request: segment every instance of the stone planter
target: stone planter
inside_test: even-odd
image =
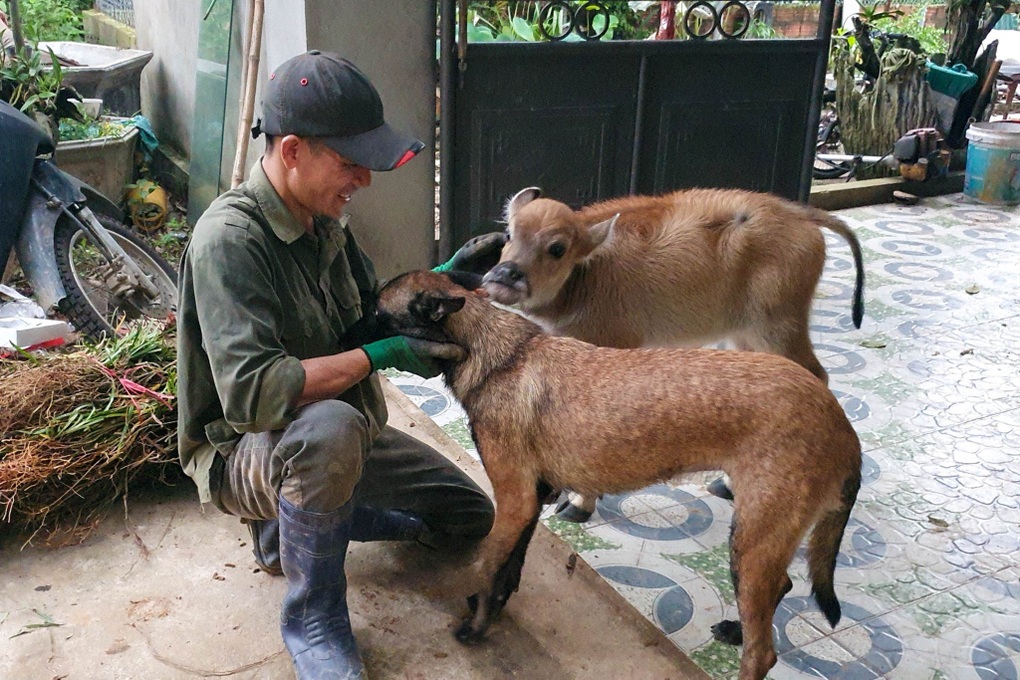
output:
[[[124,186],[133,181],[134,153],[139,133],[137,127],[131,126],[124,130],[120,136],[85,140],[62,141],[57,144],[55,159],[59,168],[94,187],[114,203],[120,203],[124,193]]]
[[[39,42],[39,49],[44,52],[49,48],[58,56],[77,62],[81,66],[65,66],[62,70],[64,84],[74,87],[82,97],[103,99],[105,109],[116,115],[131,116],[140,111],[140,77],[142,69],[152,59],[152,51],[119,48],[68,41]]]

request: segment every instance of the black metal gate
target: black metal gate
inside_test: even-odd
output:
[[[764,191],[799,200],[807,200],[835,0],[822,0],[817,38],[788,40],[704,40],[543,43],[471,43],[461,47],[463,59],[459,59],[453,31],[454,0],[442,4],[441,49],[441,124],[440,259],[469,237],[496,229],[507,197],[527,186],[540,186],[545,194],[576,207],[598,200],[628,194],[654,194],[687,187],[732,187]]]

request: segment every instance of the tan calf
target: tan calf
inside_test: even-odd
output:
[[[518,584],[526,550],[548,491],[570,488],[589,495],[635,490],[684,472],[718,469],[728,472],[735,492],[731,563],[741,623],[723,621],[713,629],[721,640],[744,643],[739,679],[761,680],[776,661],[770,629],[774,611],[791,584],[786,572],[799,543],[811,528],[808,559],[815,598],[833,627],[841,617],[832,579],[841,538],[860,484],[861,446],[840,405],[822,382],[793,362],[775,355],[702,349],[609,349],[546,334],[526,319],[496,307],[453,282],[458,276],[418,271],[395,279],[380,291],[378,320],[391,331],[425,339],[457,343],[466,349],[466,358],[444,365],[445,380],[465,408],[478,449],[496,495],[495,525],[481,546],[473,569],[481,587],[469,601],[473,612],[456,633],[461,642],[478,642]]]
[[[809,337],[809,314],[826,255],[822,226],[839,234],[850,243],[857,274],[852,306],[852,321],[859,328],[863,314],[863,271],[861,250],[856,236],[842,221],[821,210],[769,195],[736,190],[693,189],[659,196],[634,196],[602,202],[575,211],[559,201],[542,198],[537,187],[518,192],[507,204],[506,215],[510,239],[503,249],[500,263],[485,276],[485,288],[494,301],[514,307],[551,334],[568,336],[601,346],[625,348],[642,347],[697,346],[728,338],[740,348],[777,354],[799,363],[827,383],[827,374],[815,355]],[[571,495],[573,506],[560,515],[581,522],[595,509],[593,500]]]

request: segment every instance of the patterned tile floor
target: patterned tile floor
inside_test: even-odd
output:
[[[798,556],[791,569],[795,587],[780,606],[773,625],[780,661],[768,676],[775,680],[815,678],[934,680],[1016,680],[1020,672],[1020,211],[977,205],[962,195],[927,199],[915,207],[880,205],[839,212],[856,231],[865,250],[866,314],[861,330],[854,329],[849,317],[853,270],[848,247],[840,238],[828,233],[829,255],[813,314],[812,336],[835,392],[862,439],[865,452],[864,484],[845,537],[835,579],[845,617],[834,632],[810,599],[804,559]],[[583,525],[565,523],[546,512],[543,520],[715,679],[735,677],[739,649],[713,642],[709,627],[721,618],[737,618],[728,569],[729,504],[705,492],[711,473],[601,500],[593,520]],[[464,414],[439,381],[394,374],[393,381],[468,450],[474,452]]]

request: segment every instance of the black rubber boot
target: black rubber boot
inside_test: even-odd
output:
[[[264,572],[274,576],[284,575],[280,565],[279,542],[279,523],[277,519],[251,520],[247,521],[253,544],[253,553],[256,564]]]
[[[399,510],[385,510],[363,507],[358,507],[353,512],[350,540],[360,542],[383,541],[409,541],[416,540],[429,547],[435,547],[436,541],[422,519],[413,513]],[[280,565],[279,542],[279,524],[277,518],[268,520],[251,520],[247,522],[253,542],[253,553],[256,563],[262,571],[274,576],[284,575]]]
[[[359,542],[384,541],[410,541],[420,539],[427,531],[425,523],[418,515],[403,510],[381,509],[362,507],[356,507],[353,512],[351,523],[351,540]]]
[[[280,552],[281,562],[288,586],[281,611],[281,633],[286,646],[291,655],[298,680],[365,680],[365,671],[351,627],[346,597],[347,585],[344,566],[351,530],[351,509],[349,504],[329,513],[315,513],[297,509],[281,496],[279,506]]]

